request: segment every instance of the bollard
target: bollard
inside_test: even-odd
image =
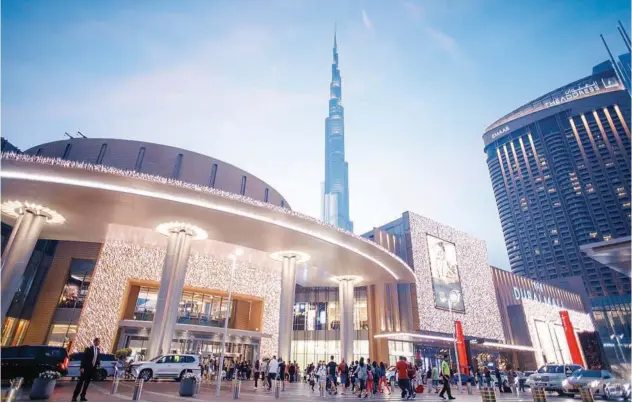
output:
[[[119,378],[115,376],[113,379],[112,385],[110,393],[112,394],[116,394],[117,393],[120,379]]]
[[[144,382],[142,378],[137,378],[135,382],[135,388],[134,388],[132,400],[135,401],[141,400],[140,399]]]
[[[594,397],[592,392],[590,388],[588,387],[584,387],[580,388],[580,393],[581,401],[584,402],[594,402]]]
[[[319,382],[319,387],[320,397],[324,397],[325,395],[325,383],[321,382]]]
[[[275,399],[280,399],[280,382],[279,380],[275,380],[274,391]]]
[[[19,377],[12,380],[11,379],[10,387],[7,392],[4,399],[2,400],[9,402],[14,401],[19,393],[20,390],[23,384],[24,378],[20,377]]]
[[[534,387],[532,389],[533,402],[547,402],[546,394],[544,388]]]
[[[481,397],[483,402],[496,402],[495,388],[491,387],[483,387],[481,390]]]
[[[196,378],[195,387],[195,394],[198,395],[199,395],[202,381],[204,381],[201,378],[199,379]]]
[[[468,395],[472,395],[473,393],[473,387],[471,383],[469,381],[467,384],[467,389]]]
[[[241,380],[236,379],[234,380],[233,381],[233,388],[232,386],[233,392],[233,399],[238,400],[240,395],[241,384]]]

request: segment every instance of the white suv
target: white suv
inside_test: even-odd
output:
[[[199,374],[201,370],[198,356],[183,354],[168,354],[159,356],[149,361],[132,362],[131,367],[131,372],[133,376],[147,381],[151,379],[172,378],[179,381],[185,373],[190,372]]]
[[[556,391],[559,395],[564,395],[562,383],[566,378],[570,377],[572,373],[579,369],[583,369],[583,367],[578,365],[572,364],[561,365],[555,364],[547,364],[538,369],[538,371],[530,377],[530,387],[539,387],[543,388],[547,391]]]

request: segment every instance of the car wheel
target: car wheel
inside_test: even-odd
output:
[[[189,370],[183,370],[180,374],[178,378],[175,378],[175,380],[179,382],[180,381],[181,381],[185,373],[192,372]]]
[[[149,381],[152,377],[152,370],[148,369],[143,369],[140,373],[138,377],[139,378],[144,380],[145,382]]]
[[[101,368],[94,374],[93,379],[96,381],[102,381],[106,379],[107,377],[107,372],[106,370]]]

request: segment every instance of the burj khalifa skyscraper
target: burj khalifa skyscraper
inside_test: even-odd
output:
[[[329,113],[325,123],[325,180],[322,184],[322,218],[325,222],[353,232],[353,224],[349,216],[349,196],[348,165],[345,159],[344,109],[342,105],[342,93],[336,34],[334,33],[333,57],[332,66],[332,77],[330,85]]]

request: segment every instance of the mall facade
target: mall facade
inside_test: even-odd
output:
[[[219,356],[224,324],[228,320],[227,358],[252,360],[277,355],[297,361],[302,366],[334,355],[337,360],[363,357],[393,363],[400,354],[427,366],[448,351],[454,356],[454,341],[462,369],[482,364],[507,362],[532,369],[545,362],[588,361],[590,344],[597,336],[580,296],[489,267],[485,242],[411,212],[360,237],[294,211],[279,192],[260,179],[232,165],[190,151],[149,143],[112,139],[72,139],[39,145],[22,153],[5,153],[2,157],[2,345],[52,344],[80,350],[98,336],[107,352],[127,347],[147,358],[170,351]]]

